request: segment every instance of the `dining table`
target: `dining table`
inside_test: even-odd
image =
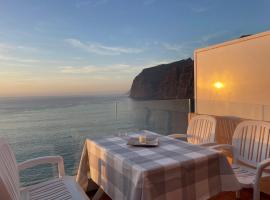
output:
[[[179,140],[145,130],[128,133],[125,135],[86,139],[83,149],[76,179],[76,181],[87,191],[89,179],[96,183],[111,199],[116,200],[172,200],[176,199],[183,200],[201,200],[208,199],[223,191],[236,191],[240,189],[240,186],[230,164],[225,155],[216,150],[198,145],[195,145]],[[154,147],[137,146],[127,145],[129,138],[137,138],[143,135],[147,137],[149,136],[158,138],[159,144]]]

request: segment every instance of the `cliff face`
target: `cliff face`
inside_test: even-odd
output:
[[[190,58],[188,59],[179,61],[168,64],[165,64],[149,68],[144,69],[140,74],[136,76],[133,82],[130,92],[130,97],[136,99],[179,99],[194,98],[194,77],[193,68],[194,64],[192,59]]]

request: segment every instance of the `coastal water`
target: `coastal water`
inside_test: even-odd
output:
[[[127,132],[145,129],[151,130],[162,134],[166,134],[178,132],[182,133],[185,132],[187,124],[187,114],[189,110],[188,100],[145,101],[135,101],[126,96],[89,96],[85,97],[46,97],[0,98],[0,137],[6,138],[11,145],[15,153],[18,162],[41,156],[56,155],[60,155],[64,157],[66,174],[71,175],[76,174],[84,141],[86,138],[101,137],[105,137],[109,135],[117,135]],[[21,182],[25,185],[39,182],[57,174],[56,168],[48,165],[44,165],[26,170],[20,174],[21,178]]]

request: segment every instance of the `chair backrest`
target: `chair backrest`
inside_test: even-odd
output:
[[[194,144],[211,143],[215,142],[215,135],[216,123],[216,119],[213,117],[206,115],[198,115],[196,116],[191,118],[189,122],[188,131],[187,129],[187,134],[191,136],[192,137],[188,137],[188,142]]]
[[[243,163],[251,166],[256,167],[257,163],[258,163],[270,157],[270,123],[261,121],[244,121],[239,124],[236,128],[233,137],[232,144],[234,148],[234,162],[239,161]]]
[[[4,139],[0,138],[0,199],[7,200],[20,200],[20,190],[19,177],[17,165],[16,161],[15,156],[7,142]]]

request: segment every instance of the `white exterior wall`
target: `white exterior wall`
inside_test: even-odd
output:
[[[245,118],[261,120],[261,119],[270,121],[270,31],[216,45],[201,49],[196,50],[194,54],[195,64],[195,98],[196,112],[202,114],[210,114],[224,116],[235,116]],[[224,87],[219,89],[215,88],[213,84],[218,81],[223,83]]]

